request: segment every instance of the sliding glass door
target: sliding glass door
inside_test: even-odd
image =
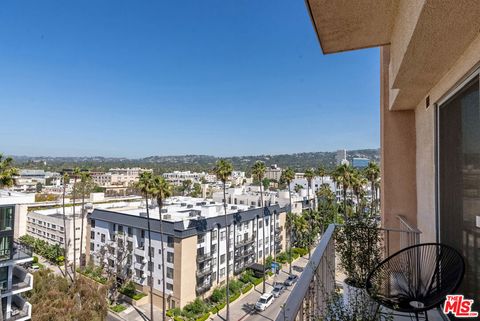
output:
[[[479,310],[480,290],[480,228],[476,224],[476,220],[480,220],[480,103],[479,80],[477,76],[439,107],[438,114],[438,187],[439,222],[439,236],[440,242],[453,246],[463,254],[467,265],[465,277],[459,292],[472,299],[476,298],[476,309]]]

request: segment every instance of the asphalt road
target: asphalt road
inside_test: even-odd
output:
[[[282,306],[285,302],[294,286],[296,285],[286,288],[285,292],[281,294],[279,298],[274,299],[274,302],[263,312],[256,311],[254,308],[256,302],[262,293],[262,284],[259,284],[255,289],[245,296],[230,304],[230,320],[235,321],[246,320],[251,321],[264,320],[275,320],[277,316],[282,310]],[[276,278],[271,278],[267,281],[266,288],[266,292],[270,292],[273,288],[273,282],[283,282],[288,276],[288,265],[285,265],[284,268]],[[222,321],[226,320],[226,309],[224,309],[219,314],[212,318],[215,321]],[[299,258],[295,263],[294,261],[293,266],[305,267],[308,261],[306,258]],[[293,270],[293,273],[297,275],[302,274],[297,271]]]

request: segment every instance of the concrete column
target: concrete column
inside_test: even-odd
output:
[[[416,141],[415,114],[413,110],[395,111],[389,111],[390,87],[389,75],[390,57],[390,46],[385,46],[381,48],[381,95],[380,99],[381,129],[381,173],[382,177],[381,186],[381,211],[383,226],[399,228],[399,222],[396,215],[404,215],[412,226],[417,226],[417,199],[416,176]],[[398,248],[398,236],[393,235],[390,241],[393,250]]]

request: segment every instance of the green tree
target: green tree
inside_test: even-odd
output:
[[[376,215],[378,205],[377,204],[377,189],[378,183],[380,179],[380,170],[378,166],[375,162],[369,162],[368,166],[364,169],[364,174],[367,179],[370,183],[371,187],[371,203],[370,210],[372,215]]]
[[[260,188],[261,208],[263,209],[262,214],[263,212],[262,218],[263,222],[262,235],[263,242],[262,240],[263,249],[262,252],[263,274],[263,294],[266,290],[266,284],[265,261],[265,228],[266,230],[265,221],[266,223],[265,216],[265,206],[263,194],[262,184],[260,184]],[[252,168],[252,176],[261,183],[265,175],[266,170],[266,166],[264,162],[260,161],[256,161]]]
[[[353,168],[346,164],[342,164],[337,167],[332,173],[332,177],[335,183],[342,187],[343,205],[343,210],[344,220],[346,221],[348,216],[347,203],[347,190],[351,187],[352,181],[352,176]]]
[[[153,181],[153,174],[150,172],[144,172],[140,174],[139,180],[136,184],[135,187],[144,195],[145,199],[145,203],[147,218],[147,234],[149,247],[148,250],[149,265],[151,266],[153,265],[152,258],[152,254],[150,250],[151,242],[151,229],[150,220],[149,201],[149,197],[152,195],[154,182]],[[151,281],[149,285],[150,291],[150,320],[153,320],[154,317],[153,312],[153,269],[150,269],[150,279]]]
[[[106,301],[106,290],[104,286],[95,282],[91,282],[83,278],[79,278],[77,282],[71,286],[66,279],[56,275],[46,268],[34,273],[34,280],[33,289],[25,294],[32,307],[32,321],[63,321],[67,320],[86,321],[103,321],[107,317],[108,305]]]
[[[10,157],[3,158],[3,154],[0,153],[0,188],[13,186],[15,182],[15,176],[18,175],[18,169],[13,166],[13,159]]]
[[[219,159],[216,163],[214,170],[213,170],[218,180],[222,181],[223,187],[223,199],[224,213],[226,233],[227,264],[226,265],[226,320],[228,321],[230,318],[230,311],[229,307],[230,299],[229,280],[230,274],[229,268],[230,256],[229,246],[230,247],[229,241],[230,239],[229,228],[227,218],[227,211],[226,188],[226,183],[231,175],[232,175],[233,169],[232,163],[223,159]]]
[[[295,173],[292,169],[287,167],[287,168],[283,170],[280,180],[286,184],[288,189],[289,195],[289,211],[287,214],[286,225],[288,235],[287,250],[289,257],[289,274],[292,275],[291,254],[292,232],[292,204],[291,187],[291,183],[295,177]]]
[[[326,175],[326,170],[324,166],[322,165],[321,165],[317,168],[316,173],[316,175],[320,177],[321,179],[321,184],[324,184],[324,178]]]
[[[169,197],[172,196],[173,190],[172,186],[167,182],[163,176],[155,176],[153,179],[152,192],[151,190],[152,196],[156,198],[159,213],[160,229],[161,256],[162,268],[162,279],[163,293],[166,293],[166,278],[165,271],[166,269],[164,265],[165,259],[164,247],[163,238],[163,215],[162,210],[164,205],[164,201]],[[166,296],[162,294],[162,320],[165,321],[166,319]],[[153,285],[153,277],[151,277],[151,282]],[[148,244],[151,246],[151,243]]]
[[[82,199],[81,212],[81,223],[80,252],[79,254],[80,258],[81,266],[84,266],[85,260],[82,253],[83,249],[84,231],[84,222],[86,214],[85,203],[85,199],[88,194],[94,189],[94,184],[90,174],[88,171],[83,171],[80,175],[80,190]]]
[[[63,189],[62,194],[62,214],[64,229],[64,251],[65,255],[64,258],[64,262],[65,276],[69,275],[70,279],[71,277],[68,271],[68,258],[69,240],[67,240],[66,209],[65,198],[66,200],[66,188],[70,178],[68,174],[64,173],[62,177],[62,185]]]
[[[192,186],[192,181],[188,179],[183,181],[182,180],[181,191],[183,196],[187,195],[189,193]]]

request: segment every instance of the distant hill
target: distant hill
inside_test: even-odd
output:
[[[104,157],[43,157],[13,156],[18,167],[27,168],[41,168],[47,170],[60,171],[65,168],[70,168],[74,167],[87,168],[91,170],[105,171],[110,168],[119,167],[141,167],[154,169],[157,173],[161,173],[176,170],[207,171],[211,171],[219,157],[204,155],[183,155],[179,156],[153,156],[136,159]],[[297,171],[303,171],[307,168],[317,167],[321,164],[327,168],[333,168],[335,165],[335,158],[336,152],[307,152],[302,153],[271,155],[241,156],[227,157],[233,164],[236,170],[250,171],[249,170],[256,160],[264,161],[267,165],[276,164],[281,167],[290,167]],[[365,149],[357,150],[347,151],[347,159],[351,160],[354,157],[365,157],[378,163],[380,160],[379,149]]]

